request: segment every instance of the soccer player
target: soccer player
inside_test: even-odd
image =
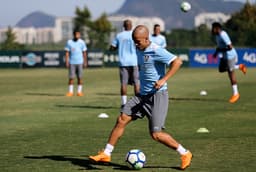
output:
[[[138,25],[133,32],[133,39],[136,45],[137,49],[140,83],[141,83],[140,94],[132,97],[121,110],[121,114],[117,119],[116,123],[110,135],[104,151],[95,156],[90,156],[89,159],[96,162],[111,162],[111,154],[120,137],[123,135],[126,125],[136,119],[146,117],[148,118],[150,134],[153,139],[164,145],[177,151],[181,156],[181,170],[186,168],[191,164],[192,155],[190,151],[186,149],[170,135],[162,130],[166,119],[168,108],[168,99],[167,80],[175,74],[181,66],[182,62],[178,57],[172,54],[165,49],[149,41],[149,32],[147,27],[143,25]],[[169,65],[169,69],[165,73],[166,65]]]
[[[73,96],[74,92],[73,90],[74,86],[74,78],[77,77],[77,81],[78,87],[77,92],[77,96],[83,96],[82,87],[82,80],[83,68],[86,67],[87,67],[87,55],[86,50],[87,52],[87,47],[84,41],[80,38],[81,36],[80,32],[78,29],[74,29],[73,34],[73,38],[72,40],[68,40],[66,45],[65,48],[66,52],[65,56],[66,62],[66,66],[69,70],[69,83],[68,81],[69,87],[69,92],[65,95],[69,97]]]
[[[160,34],[161,32],[160,26],[159,24],[155,24],[154,27],[153,31],[155,32],[151,35],[150,40],[163,48],[166,48],[167,45],[165,36],[164,36]]]
[[[216,58],[219,54],[220,59],[219,68],[219,72],[228,72],[228,75],[232,86],[233,92],[233,94],[229,100],[230,103],[234,103],[237,102],[240,97],[239,91],[238,90],[237,81],[235,75],[235,69],[240,69],[245,75],[247,70],[246,65],[242,64],[237,64],[236,65],[238,56],[236,51],[232,44],[232,43],[227,33],[222,28],[221,24],[215,21],[212,25],[212,34],[215,35],[216,39],[217,47],[215,52],[213,56]]]
[[[123,23],[124,31],[121,32],[117,34],[115,39],[112,42],[111,47],[110,45],[110,50],[113,51],[118,49],[119,63],[119,67],[120,77],[121,87],[120,91],[121,95],[121,106],[125,105],[127,101],[127,85],[134,85],[134,93],[137,94],[139,93],[139,78],[137,62],[137,58],[135,45],[132,39],[132,24],[131,20],[125,20]]]

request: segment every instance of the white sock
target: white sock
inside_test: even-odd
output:
[[[127,97],[128,96],[125,95],[121,96],[121,104],[124,105],[125,105],[127,101]]]
[[[233,94],[234,95],[238,94],[238,88],[237,84],[234,84],[233,86],[232,84]]]
[[[77,92],[80,93],[82,92],[82,85],[78,85],[78,89]]]
[[[69,92],[72,93],[73,93],[73,90],[74,86],[73,85],[69,85]]]
[[[234,68],[235,69],[239,69],[239,65],[235,65]]]
[[[183,155],[187,153],[187,151],[180,143],[178,147],[176,150],[180,155]]]
[[[111,154],[114,148],[115,147],[110,144],[107,144],[104,150],[104,153],[109,156],[111,156]]]

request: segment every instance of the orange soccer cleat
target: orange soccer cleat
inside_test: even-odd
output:
[[[179,167],[183,170],[184,170],[188,167],[190,166],[193,155],[192,154],[190,151],[187,151],[187,153],[181,156],[181,167]]]
[[[247,68],[244,64],[240,64],[239,66],[239,70],[241,70],[245,75],[247,71]]]
[[[71,92],[69,92],[65,95],[68,97],[72,97],[73,95],[73,93]]]
[[[78,96],[82,97],[83,96],[85,95],[81,92],[78,92],[77,95]]]
[[[240,97],[240,94],[238,94],[231,96],[231,98],[229,100],[230,103],[234,103],[237,102]]]
[[[89,158],[91,161],[98,162],[110,162],[111,161],[111,157],[107,155],[102,151],[101,150],[98,154],[98,155],[93,156],[89,156]]]

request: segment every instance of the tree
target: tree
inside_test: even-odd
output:
[[[75,14],[76,15],[74,19],[74,28],[76,28],[80,29],[81,32],[83,37],[86,36],[86,32],[87,32],[90,27],[91,29],[92,23],[91,18],[91,14],[88,8],[85,6],[82,10],[78,7],[76,7]]]
[[[105,49],[107,47],[111,31],[112,31],[112,27],[111,23],[107,20],[107,15],[104,13],[93,23],[91,32],[92,32],[91,36],[92,40],[92,46],[101,49]]]
[[[82,31],[82,35],[85,39],[87,38],[89,43],[88,47],[90,48],[97,49],[105,49],[107,45],[108,38],[109,38],[112,27],[110,22],[107,19],[107,15],[104,13],[97,19],[94,21],[91,20],[91,15],[89,9],[85,6],[82,10],[78,7],[77,7],[75,12],[76,16],[74,19],[74,26]]]
[[[255,4],[251,4],[247,1],[242,9],[238,12],[233,14],[231,18],[226,22],[225,27],[227,29],[231,36],[234,43],[235,44],[241,46],[248,46],[255,47],[256,45],[256,41],[255,43],[256,37],[256,33],[255,35],[256,27],[256,6]]]
[[[17,42],[16,41],[16,36],[11,27],[8,27],[7,31],[6,32],[6,40],[2,43],[1,48],[1,50],[19,50],[24,48],[25,47]]]

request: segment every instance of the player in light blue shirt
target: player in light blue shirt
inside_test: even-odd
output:
[[[71,97],[69,96],[73,96],[74,78],[77,77],[78,84],[77,95],[78,96],[83,96],[82,89],[82,79],[83,67],[86,67],[87,65],[87,55],[86,50],[87,52],[87,47],[85,43],[81,38],[80,31],[76,29],[73,32],[73,38],[72,40],[68,40],[66,46],[65,45],[66,57],[66,66],[69,70],[69,90],[66,96]]]
[[[156,92],[157,91],[167,90],[167,85],[166,81],[158,90],[155,86],[155,83],[159,80],[163,78],[166,72],[166,65],[170,65],[172,61],[174,61],[177,57],[173,54],[172,54],[165,49],[156,44],[152,42],[147,48],[143,51],[138,50],[137,53],[138,57],[139,75],[141,76],[140,79],[141,86],[140,93],[143,95],[151,94]]]
[[[234,103],[237,102],[240,97],[240,95],[238,91],[237,81],[235,75],[235,69],[240,69],[245,75],[247,70],[246,65],[242,64],[236,64],[237,62],[238,56],[236,51],[231,42],[230,38],[227,33],[222,28],[221,24],[215,21],[212,25],[212,34],[215,36],[216,40],[217,47],[215,52],[213,56],[215,57],[219,56],[220,58],[219,68],[219,72],[228,72],[229,79],[231,83],[233,92],[233,94],[229,100],[230,103]]]
[[[167,45],[165,36],[164,36],[160,34],[161,32],[160,26],[159,24],[155,24],[154,27],[153,31],[155,32],[151,35],[150,40],[163,48],[166,48]]]
[[[117,34],[110,47],[110,51],[117,50],[118,50],[119,64],[120,79],[121,87],[120,91],[121,93],[121,106],[123,106],[127,101],[127,85],[134,85],[134,93],[137,94],[139,93],[139,80],[137,62],[137,58],[135,45],[132,39],[132,24],[131,20],[125,20],[123,23],[124,31],[121,32]]]
[[[135,119],[142,118],[145,116],[148,118],[149,128],[151,137],[156,141],[164,145],[177,151],[181,156],[181,164],[180,168],[183,170],[190,165],[192,157],[192,153],[186,149],[169,134],[163,130],[164,125],[168,110],[169,99],[166,82],[177,72],[183,62],[174,55],[163,48],[150,41],[149,36],[149,32],[146,26],[140,25],[133,30],[133,39],[138,50],[137,51],[141,85],[141,90],[140,95],[133,96],[125,105],[122,109],[121,113],[117,120],[116,124],[112,130],[104,150],[97,155],[88,157],[90,160],[98,162],[111,162],[111,154],[119,139],[123,135],[125,128],[131,121],[135,121]],[[165,72],[166,65],[169,65],[169,70]]]

